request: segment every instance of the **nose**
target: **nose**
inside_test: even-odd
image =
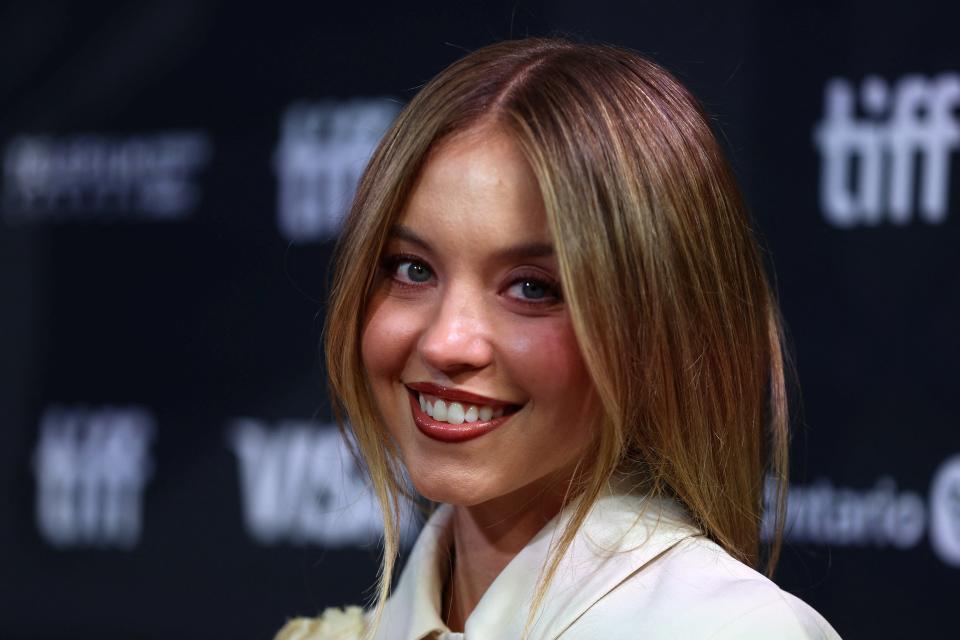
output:
[[[421,335],[419,342],[419,352],[428,366],[450,376],[461,372],[483,368],[492,362],[494,350],[491,340],[490,324],[479,302],[480,297],[461,287],[448,289],[440,299],[436,314]]]

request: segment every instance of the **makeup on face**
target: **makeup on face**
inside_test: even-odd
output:
[[[460,134],[444,141],[430,154],[380,258],[378,279],[363,326],[362,354],[374,400],[417,490],[430,500],[465,505],[516,497],[519,504],[541,484],[567,472],[592,438],[591,423],[597,412],[592,388],[563,298],[558,268],[538,183],[521,150],[505,132],[493,130]]]

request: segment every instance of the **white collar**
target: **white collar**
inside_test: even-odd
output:
[[[700,534],[685,511],[674,501],[627,494],[606,493],[599,497],[561,560],[530,631],[530,638],[555,638],[598,601],[624,581],[644,568],[682,539]],[[449,632],[440,615],[441,575],[446,568],[453,506],[441,505],[426,523],[416,542],[399,583],[388,602],[376,638],[380,640],[420,640],[434,632]],[[521,638],[530,607],[554,537],[559,535],[575,511],[575,501],[544,526],[504,569],[487,590],[466,622],[464,638],[468,640],[502,637]]]

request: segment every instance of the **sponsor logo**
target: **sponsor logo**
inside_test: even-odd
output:
[[[196,184],[196,173],[205,167],[210,158],[212,146],[204,134],[192,132],[167,132],[158,134],[120,137],[94,134],[67,136],[20,136],[11,140],[5,148],[3,162],[3,211],[6,218],[15,222],[54,217],[122,216],[158,220],[182,219],[194,210],[200,200],[200,189]]]
[[[820,480],[808,486],[790,485],[784,534],[790,541],[843,546],[892,546],[903,549],[915,546],[924,535],[926,520],[925,502],[920,495],[909,491],[899,491],[892,477],[881,477],[871,489],[860,490],[844,487],[836,487],[826,480]],[[766,486],[767,507],[762,532],[763,537],[769,539],[773,531],[773,513],[770,508],[775,498],[775,482],[769,481]]]
[[[827,480],[821,479],[809,485],[790,485],[784,535],[787,541],[819,545],[862,547],[892,547],[905,550],[917,547],[927,532],[933,552],[946,564],[960,568],[960,455],[953,455],[940,465],[932,478],[928,500],[916,492],[898,489],[893,477],[883,476],[869,489],[837,487]],[[760,536],[767,541],[773,537],[776,484],[769,478],[765,488],[765,511]]]
[[[352,200],[361,174],[372,152],[400,109],[398,103],[385,99],[357,99],[341,102],[295,103],[286,109],[282,119],[280,140],[275,152],[274,164],[278,180],[278,224],[281,235],[293,242],[320,241],[335,237]]]
[[[956,455],[943,462],[935,473],[931,486],[930,505],[931,514],[930,525],[930,536],[932,547],[943,562],[956,567],[960,567],[960,455]]]
[[[850,81],[839,78],[830,79],[825,88],[824,118],[814,129],[814,141],[821,155],[820,202],[825,218],[831,225],[842,228],[876,225],[886,222],[903,225],[915,218],[930,224],[942,223],[947,218],[950,189],[950,157],[960,146],[960,118],[956,113],[960,100],[960,73],[945,73],[931,78],[915,75],[902,76],[892,87],[882,78],[875,76],[864,78],[858,92]],[[859,101],[861,116],[856,115]]]
[[[228,431],[228,443],[238,459],[244,520],[249,535],[260,544],[271,545],[280,543],[313,544],[331,548],[376,544],[382,535],[383,525],[381,512],[361,470],[357,467],[338,429],[333,425],[319,425],[307,422],[282,422],[273,427],[251,417],[233,420]],[[403,539],[408,542],[415,532],[408,522],[403,530]]]
[[[40,534],[49,543],[57,548],[88,547],[130,549],[136,546],[142,529],[142,498],[144,488],[153,471],[149,448],[155,431],[154,420],[147,411],[136,407],[105,407],[96,409],[53,407],[43,413],[33,461],[36,483],[36,520]]]

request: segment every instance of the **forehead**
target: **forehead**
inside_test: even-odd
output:
[[[508,239],[519,236],[527,240],[534,236],[544,240],[549,239],[544,206],[536,178],[520,147],[502,129],[487,126],[456,134],[440,142],[429,154],[398,222],[405,227],[415,229],[419,235],[454,235],[473,234],[474,239]]]

